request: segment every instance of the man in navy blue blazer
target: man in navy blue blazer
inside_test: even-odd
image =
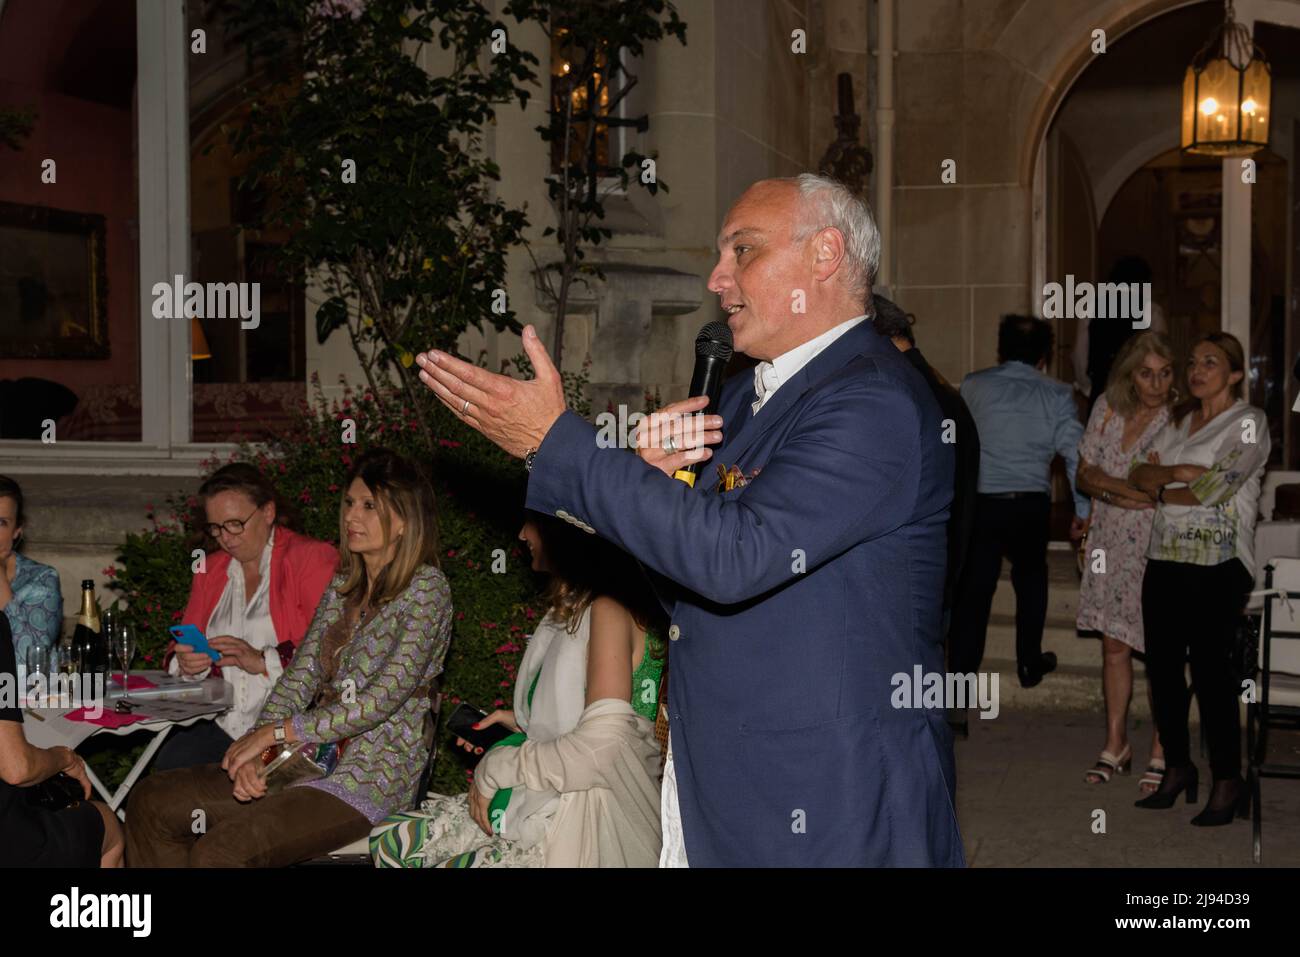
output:
[[[719,260],[707,287],[719,295],[737,349],[761,361],[755,370],[725,382],[717,417],[700,421],[701,396],[668,406],[653,424],[664,430],[635,454],[599,446],[594,426],[565,407],[561,380],[531,325],[523,336],[537,378],[516,382],[434,350],[418,357],[422,379],[450,409],[529,467],[527,508],[556,515],[616,543],[647,566],[671,614],[670,763],[665,775],[664,863],[697,866],[964,866],[955,812],[952,743],[941,700],[924,708],[916,678],[944,673],[940,622],[954,459],[937,404],[919,375],[864,316],[879,255],[879,235],[865,203],[831,180],[809,175],[756,183],[733,205],[718,236]],[[693,487],[670,476],[685,463],[712,460]]]

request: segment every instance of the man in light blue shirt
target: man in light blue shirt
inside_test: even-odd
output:
[[[950,651],[950,670],[961,674],[978,672],[982,660],[988,621],[1004,554],[1010,560],[1012,584],[1016,595],[1016,649],[1019,679],[1023,687],[1032,687],[1056,667],[1056,656],[1041,649],[1048,594],[1046,552],[1050,511],[1051,464],[1056,454],[1063,457],[1075,502],[1075,529],[1080,528],[1090,506],[1075,486],[1079,442],[1083,434],[1069,386],[1044,374],[1054,342],[1050,324],[1032,316],[1006,315],[999,326],[999,365],[967,375],[960,391],[976,421],[981,447],[974,526],[966,570],[955,602]]]

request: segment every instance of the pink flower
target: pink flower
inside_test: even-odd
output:
[[[505,703],[503,699],[499,698],[494,701],[494,707],[500,708]]]
[[[449,549],[447,552],[447,557],[456,557],[456,549]]]
[[[527,619],[531,620],[535,618],[535,613],[533,609],[527,606],[524,610]]]

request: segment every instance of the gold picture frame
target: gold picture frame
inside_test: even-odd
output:
[[[0,201],[0,358],[39,358],[102,359],[110,357],[107,318],[106,221],[103,215],[77,212]]]

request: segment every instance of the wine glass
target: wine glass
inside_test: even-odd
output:
[[[38,643],[34,643],[27,647],[25,659],[26,671],[26,688],[22,689],[26,694],[29,690],[35,692],[29,696],[38,701],[48,696],[49,654],[44,645]],[[35,707],[44,707],[44,703],[31,705]]]
[[[135,651],[136,643],[134,628],[131,624],[124,621],[119,621],[114,623],[109,635],[113,652],[117,657],[123,669],[123,694],[125,698],[129,693],[130,663]]]

